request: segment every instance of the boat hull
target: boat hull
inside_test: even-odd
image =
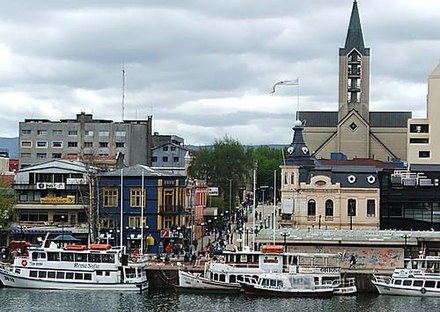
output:
[[[205,278],[200,275],[189,272],[179,271],[179,286],[175,285],[174,287],[177,291],[182,292],[205,293],[231,294],[236,294],[240,292],[241,288],[240,284],[222,282],[216,281],[206,278]]]
[[[325,289],[303,290],[293,290],[273,289],[256,287],[253,285],[242,283],[241,285],[244,291],[245,295],[250,296],[275,297],[287,297],[285,298],[297,297],[323,298],[331,297],[333,294],[333,289]]]
[[[146,280],[134,283],[93,283],[69,281],[57,281],[26,278],[12,272],[9,272],[2,269],[0,272],[0,280],[5,287],[32,289],[59,290],[86,290],[131,291],[142,291],[148,289],[148,281]]]
[[[435,288],[413,287],[398,287],[394,285],[372,281],[373,284],[381,295],[391,295],[408,296],[431,297],[440,297],[440,289]]]

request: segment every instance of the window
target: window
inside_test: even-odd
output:
[[[64,279],[64,272],[57,272],[56,277],[58,279]]]
[[[47,130],[37,130],[37,135],[47,135]]]
[[[413,286],[418,287],[424,286],[423,285],[423,280],[414,280],[413,285]]]
[[[419,151],[419,158],[430,158],[430,151]]]
[[[127,226],[132,227],[139,228],[141,225],[141,221],[140,223],[141,218],[139,217],[129,217],[129,225]]]
[[[140,188],[131,188],[130,191],[130,206],[133,207],[142,207],[142,189]],[[145,204],[145,201],[144,202]]]
[[[99,220],[101,227],[102,228],[107,229],[111,229],[115,228],[114,221],[113,219],[109,218],[102,218]]]
[[[45,153],[37,153],[36,155],[37,159],[46,159],[47,158],[47,154]]]
[[[118,205],[118,190],[116,189],[104,189],[103,194],[103,206],[106,207],[117,207]]]
[[[315,200],[312,199],[308,201],[308,216],[315,216],[316,214],[316,204]]]
[[[63,131],[58,129],[56,129],[52,131],[52,133],[55,137],[56,136],[62,135]]]
[[[98,133],[99,136],[102,137],[108,137],[109,135],[109,131],[105,130],[100,130]]]
[[[370,217],[374,217],[375,215],[375,200],[367,200],[367,216]]]
[[[107,148],[108,146],[108,142],[99,142],[99,147],[102,148]]]
[[[39,148],[47,148],[48,144],[48,142],[46,141],[37,141],[36,143],[36,147]]]
[[[54,279],[55,277],[55,272],[53,271],[49,271],[48,274],[48,278],[50,278]]]
[[[429,139],[427,138],[410,138],[410,144],[429,144]]]
[[[163,151],[168,151],[168,146],[164,146],[163,149]]]
[[[92,280],[92,275],[89,273],[84,273],[84,280],[90,280],[88,281]]]
[[[157,156],[152,156],[152,162],[157,162]]]
[[[69,130],[68,132],[68,136],[77,136],[78,135],[78,131],[76,130]]]
[[[66,272],[66,279],[73,279],[73,272]]]
[[[84,147],[87,148],[92,148],[93,146],[93,142],[84,142]]]
[[[435,288],[435,286],[436,282],[433,280],[425,280],[425,282],[424,287],[429,288]]]
[[[41,278],[46,278],[47,274],[47,272],[45,271],[39,271],[38,273],[38,277]]]
[[[176,146],[171,146],[170,149],[172,151],[176,151]]]
[[[75,273],[75,280],[82,280],[83,278],[83,273]]]
[[[168,157],[167,156],[163,156],[162,159],[163,162],[168,162]]]
[[[427,124],[410,124],[410,133],[429,133],[429,125]]]
[[[54,159],[58,159],[62,158],[62,153],[52,153],[52,158]]]
[[[332,200],[327,200],[325,203],[325,215],[328,216],[333,216],[334,204]]]
[[[52,143],[52,147],[55,148],[62,148],[63,146],[63,142],[61,141],[53,141]]]
[[[78,142],[75,142],[72,141],[68,142],[68,147],[78,147]]]
[[[124,148],[125,147],[125,143],[123,142],[116,142],[116,148]]]
[[[356,216],[356,200],[354,199],[349,199],[348,202],[348,216]]]
[[[23,129],[22,132],[23,135],[31,135],[32,131],[32,130],[27,129]]]
[[[31,158],[31,153],[21,153],[21,158]]]
[[[31,270],[29,274],[30,277],[36,278],[37,276],[37,271],[35,271]]]
[[[126,136],[126,132],[123,130],[116,130],[115,135],[117,137],[124,137]]]
[[[174,157],[173,160],[175,162],[179,162],[179,157]]]
[[[87,136],[93,136],[94,132],[93,134],[93,131],[87,130],[86,129],[84,133],[86,137]]]
[[[21,141],[21,147],[32,147],[32,141]]]

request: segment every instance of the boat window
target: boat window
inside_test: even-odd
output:
[[[38,256],[37,252],[33,252],[32,255],[32,260],[35,261],[36,261]]]
[[[56,277],[58,279],[64,279],[64,272],[57,272]]]
[[[103,272],[99,270],[97,272],[96,270],[96,275],[101,276],[103,275]]]
[[[412,280],[404,280],[403,283],[404,286],[411,286],[412,284]]]
[[[75,262],[87,262],[87,254],[83,254],[78,253],[74,254],[75,256]]]
[[[261,284],[264,286],[268,286],[269,284],[269,280],[265,279],[263,279]]]
[[[242,275],[238,275],[237,278],[238,281],[244,281],[244,277]]]
[[[421,280],[416,280],[413,282],[413,286],[416,286],[421,287],[423,285],[423,281]]]
[[[20,274],[21,273],[21,269],[17,268],[15,269],[15,273]]]
[[[102,257],[102,262],[105,263],[114,263],[114,255],[112,254],[103,254]]]
[[[106,276],[110,276],[110,272],[108,271],[106,271],[105,274]]]
[[[37,276],[37,271],[35,271],[31,270],[29,274],[30,277],[36,278]]]
[[[440,281],[437,281],[437,285],[436,288],[440,288]]]
[[[73,262],[73,260],[74,258],[72,253],[62,253],[61,256],[62,261]]]
[[[217,280],[219,279],[218,274],[219,273],[214,273],[214,278],[212,279]]]
[[[75,273],[75,280],[82,280],[83,278],[83,273]]]
[[[276,287],[277,285],[277,280],[270,280],[270,286],[272,287]]]
[[[43,252],[39,253],[38,254],[39,258],[42,259],[46,259],[46,253],[41,253]]]
[[[219,277],[219,281],[225,282],[226,280],[226,278],[224,274],[220,274]]]
[[[66,272],[66,279],[73,279],[73,272]]]
[[[237,282],[236,277],[235,275],[230,275],[229,280],[230,283],[236,283]]]
[[[424,287],[429,288],[434,288],[436,283],[435,281],[429,280],[425,280],[425,284]]]
[[[38,277],[41,278],[46,278],[47,272],[45,271],[39,271],[38,273]]]
[[[57,252],[48,252],[47,255],[48,261],[59,261],[60,259],[60,254]]]
[[[84,276],[84,280],[92,280],[92,275],[89,273],[85,273]]]
[[[96,263],[100,263],[101,261],[101,254],[89,254],[89,262]]]
[[[52,278],[53,280],[55,277],[55,272],[50,271],[49,273],[48,271],[48,278]]]
[[[278,281],[278,283],[277,287],[279,288],[283,288],[283,281],[279,280],[281,281]]]
[[[397,285],[401,285],[402,284],[402,280],[398,279],[396,279],[395,281],[394,279],[394,284]]]

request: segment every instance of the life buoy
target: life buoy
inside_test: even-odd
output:
[[[421,288],[421,290],[420,290],[422,294],[425,294],[426,293],[426,289],[425,288]]]
[[[27,264],[27,260],[23,259],[21,262],[22,266],[26,266]]]

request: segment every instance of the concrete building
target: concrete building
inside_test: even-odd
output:
[[[151,165],[152,121],[151,117],[145,120],[125,120],[121,122],[116,122],[109,120],[93,119],[92,114],[83,113],[77,114],[76,119],[63,119],[59,121],[52,121],[45,119],[27,119],[19,124],[19,138],[20,162],[21,168],[53,159],[70,159],[81,160],[92,165],[108,167],[116,167],[117,155],[124,155],[124,165],[133,165],[138,164]]]
[[[394,159],[406,160],[407,134],[407,120],[412,117],[412,112],[371,112],[369,106],[370,98],[370,49],[365,47],[357,2],[354,0],[344,48],[339,48],[339,82],[338,86],[339,92],[338,111],[298,111],[297,119],[304,121],[304,136],[307,141],[311,153],[318,158],[329,158],[332,152],[342,152],[350,158],[369,158],[387,161]]]
[[[157,146],[152,149],[152,158],[151,162],[153,167],[164,167],[185,168],[186,158],[187,154],[191,154],[191,150],[182,145],[180,145],[173,143],[166,143]]]
[[[427,112],[427,117],[425,118],[410,119],[408,122],[408,149],[407,160],[409,164],[440,164],[440,125],[435,121],[440,115],[440,65],[439,63],[428,78]]]

